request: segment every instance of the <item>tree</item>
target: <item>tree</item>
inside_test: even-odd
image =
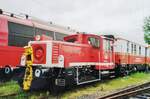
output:
[[[150,44],[150,15],[148,18],[147,16],[144,20],[144,27],[143,25],[144,33],[144,39],[146,43]]]

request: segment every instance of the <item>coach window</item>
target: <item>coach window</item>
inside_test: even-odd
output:
[[[38,28],[36,28],[36,35],[44,35],[49,36],[53,38],[54,36],[54,32],[53,31],[45,30]]]
[[[136,54],[136,45],[134,45],[134,54]]]
[[[33,27],[28,26],[16,23],[10,22],[8,22],[8,29],[9,33],[8,38],[8,45],[11,46],[20,46],[20,47],[24,46],[28,44],[28,41],[33,40],[34,32],[34,31]]]
[[[131,54],[133,54],[133,44],[131,44]]]
[[[129,41],[127,41],[127,54],[129,51]]]
[[[141,55],[141,46],[139,46],[139,55]]]
[[[88,43],[94,47],[99,48],[100,47],[99,44],[99,39],[93,37],[89,37],[88,39]]]

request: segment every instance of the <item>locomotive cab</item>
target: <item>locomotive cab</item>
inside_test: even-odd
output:
[[[103,39],[99,36],[90,34],[75,34],[77,35],[73,35],[65,37],[64,36],[64,41],[74,43],[83,44],[87,44],[92,46],[93,47],[100,48],[100,40]]]

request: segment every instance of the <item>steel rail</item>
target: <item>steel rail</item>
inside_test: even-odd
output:
[[[113,93],[97,98],[100,99],[115,99],[120,98],[131,95],[137,93],[150,89],[150,82],[149,82],[142,84],[134,86],[134,87],[127,88],[122,90],[117,91]]]

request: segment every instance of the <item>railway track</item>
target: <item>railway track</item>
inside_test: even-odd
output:
[[[128,88],[121,90],[115,92],[108,95],[103,96],[98,98],[99,99],[129,99],[130,97],[135,96],[142,93],[143,92],[150,90],[150,82],[149,82],[139,85]],[[146,98],[141,98],[144,99]]]
[[[11,93],[0,95],[0,99],[28,99],[29,95],[26,93],[27,94],[20,92],[14,92],[16,93]]]
[[[135,96],[130,97],[129,99],[150,99],[150,93],[146,92],[146,93],[139,94]]]
[[[10,97],[8,98],[12,97],[17,96],[18,93],[12,93],[10,94],[0,95],[0,98],[7,98]]]

